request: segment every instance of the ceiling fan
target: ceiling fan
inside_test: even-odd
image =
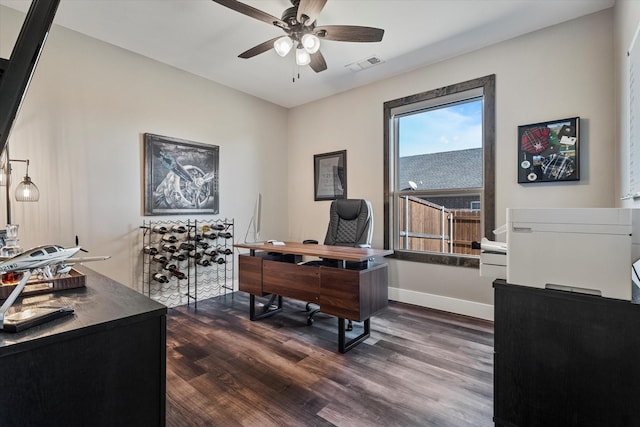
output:
[[[321,40],[356,42],[378,42],[382,40],[384,33],[383,29],[359,26],[337,25],[316,26],[316,19],[326,4],[327,0],[290,0],[293,6],[284,11],[280,19],[260,10],[236,0],[212,0],[215,2],[238,12],[282,29],[287,34],[266,41],[240,54],[240,58],[250,58],[274,48],[279,55],[285,57],[294,47],[296,54],[296,63],[301,66],[308,65],[317,73],[327,69],[327,64],[319,49]]]

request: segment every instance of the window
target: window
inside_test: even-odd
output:
[[[471,248],[471,243],[489,235],[494,228],[494,161],[495,119],[495,74],[477,79],[386,102],[384,106],[385,171],[384,188],[385,197],[384,216],[385,221],[384,240],[385,247],[394,249],[396,258],[422,262],[430,262],[454,265],[477,266],[479,251]]]

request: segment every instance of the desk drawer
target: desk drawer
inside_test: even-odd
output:
[[[379,264],[363,270],[353,270],[328,267],[320,267],[320,304],[322,312],[339,317],[358,321],[362,321],[369,318],[388,305],[388,295],[387,264]]]
[[[238,256],[238,262],[239,266],[238,271],[238,282],[239,290],[242,291],[259,296],[263,296],[262,285],[262,258],[242,254]]]
[[[272,293],[287,297],[309,302],[317,303],[319,299],[319,267],[313,266],[303,266],[289,263],[265,260],[263,263],[263,291],[267,293]]]

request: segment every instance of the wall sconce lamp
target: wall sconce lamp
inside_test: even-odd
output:
[[[11,215],[9,190],[10,186],[10,178],[12,170],[11,166],[11,162],[19,162],[26,163],[26,172],[24,178],[17,186],[15,192],[15,197],[16,201],[25,202],[38,202],[40,194],[38,187],[33,182],[28,174],[29,160],[17,159],[8,159],[5,164],[0,169],[0,185],[7,187],[6,197],[7,211],[7,223],[11,225]]]
[[[5,166],[4,166],[0,172],[0,185],[5,186],[9,184],[11,172],[12,171],[10,163],[13,162],[22,162],[26,163],[26,172],[23,180],[18,185],[15,192],[15,197],[17,201],[28,202],[34,202],[38,201],[40,196],[38,187],[33,182],[28,174],[29,160],[15,159],[9,159]]]

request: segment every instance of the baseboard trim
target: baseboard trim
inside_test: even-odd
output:
[[[493,305],[480,303],[448,297],[403,289],[389,287],[389,299],[393,301],[401,302],[444,311],[492,321],[494,320],[494,309]]]

